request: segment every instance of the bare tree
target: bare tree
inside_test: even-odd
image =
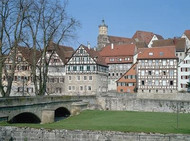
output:
[[[0,0],[0,59],[1,57],[0,64],[0,91],[3,97],[8,97],[10,94],[16,65],[16,56],[18,44],[20,43],[22,37],[23,25],[23,24],[25,17],[26,10],[28,9],[28,4],[24,2],[26,1],[24,0],[16,0],[18,1],[10,0]],[[11,52],[11,59],[12,63],[11,70],[9,71],[6,70],[4,62],[6,57],[5,56],[10,50]],[[4,71],[7,82],[6,86],[5,84],[4,86],[2,80],[3,73],[3,69]]]
[[[50,45],[53,40],[57,44],[56,48],[64,39],[75,37],[73,33],[74,33],[75,29],[79,26],[79,22],[73,18],[68,16],[66,12],[67,0],[62,3],[59,1],[40,0],[40,1],[33,0],[32,3],[33,3],[29,11],[28,9],[27,15],[26,26],[28,27],[31,34],[28,35],[29,37],[32,41],[32,46],[34,50],[33,58],[34,58],[32,66],[32,71],[34,82],[36,95],[44,95],[46,92],[46,86],[48,70],[49,63],[54,52],[49,56],[47,56],[47,49]],[[42,54],[40,59],[36,60],[37,56],[35,51],[40,48],[41,48],[41,52]],[[36,73],[36,70],[38,70],[38,73]]]
[[[17,64],[16,60],[17,48],[20,44],[25,43],[28,47],[32,47],[34,51],[33,54],[33,61],[31,66],[33,79],[35,87],[35,91],[36,95],[44,95],[46,91],[46,85],[47,79],[48,67],[51,57],[53,54],[47,57],[47,49],[53,40],[57,45],[65,39],[75,37],[74,32],[79,25],[79,22],[73,18],[68,16],[66,12],[67,0],[63,1],[45,0],[0,0],[0,92],[3,97],[8,97],[10,94],[16,66]],[[6,58],[7,52],[10,52],[11,56],[12,65],[10,70],[6,70],[6,66],[4,62]],[[41,52],[41,58],[37,61],[37,52],[40,48]],[[5,86],[3,83],[3,73],[5,74],[7,83]],[[37,69],[39,73],[36,72]]]

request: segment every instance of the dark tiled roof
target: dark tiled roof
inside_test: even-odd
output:
[[[75,50],[71,47],[66,46],[58,45],[52,42],[51,42],[47,49],[49,51],[55,51],[59,56],[64,63],[68,62],[67,61],[72,55],[74,51]]]
[[[175,46],[176,48],[177,53],[179,51],[185,51],[185,45],[186,47],[185,39],[181,38],[176,38],[172,39],[160,40],[153,41],[152,47],[158,47],[171,46]]]
[[[150,44],[149,43],[154,35],[152,32],[140,31],[135,31],[137,32],[133,35],[132,39],[136,40],[134,41],[138,41],[145,42],[146,44]]]
[[[100,54],[102,57],[113,56],[111,57],[115,56],[113,57],[122,56],[133,56],[135,53],[135,44],[122,44],[118,45],[113,45],[113,48],[111,47],[112,45],[109,45],[105,47],[100,51]]]
[[[177,57],[175,55],[175,46],[166,46],[164,47],[159,47],[149,48],[141,49],[139,50],[138,59],[168,59],[166,58],[170,59],[174,59],[173,58],[177,59]]]
[[[18,52],[19,50],[22,55],[30,65],[31,64],[33,63],[33,59],[34,55],[33,57],[34,49],[27,47],[23,47],[19,46],[18,48],[17,46]],[[41,56],[41,52],[38,50],[36,50],[36,64],[37,62]]]
[[[95,49],[90,48],[90,49],[87,47],[83,45],[80,46],[84,46],[83,47],[87,52],[89,54],[91,58],[93,58],[96,63],[100,65],[107,66],[108,66],[106,62],[105,63],[105,59],[101,56],[99,52],[94,50]]]
[[[143,31],[135,31],[137,32],[133,35],[132,39],[139,42],[144,42],[148,45],[153,37],[155,35],[156,35],[158,39],[163,39],[163,37],[161,35],[155,34],[151,32]]]
[[[142,48],[148,48],[148,47],[145,42],[135,42],[135,44],[137,48],[137,49]]]
[[[108,39],[110,43],[119,44],[129,43],[129,44],[133,42],[133,39],[124,37],[110,36],[108,36]]]

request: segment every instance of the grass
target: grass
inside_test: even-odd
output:
[[[0,122],[0,126],[7,126],[28,127],[38,128],[59,129],[68,129],[73,130],[77,129],[84,130],[99,130],[114,131],[131,132],[162,133],[166,134],[167,133],[175,133],[190,134],[190,114],[179,114],[179,126],[177,130],[177,117],[175,113],[167,113],[139,112],[117,111],[96,111],[86,110],[88,111],[83,111],[80,115],[71,117],[54,123],[48,124],[9,124],[5,122]]]

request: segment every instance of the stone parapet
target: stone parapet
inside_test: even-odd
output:
[[[40,141],[189,141],[190,139],[190,135],[182,134],[169,134],[149,133],[130,133],[110,131],[94,131],[68,130],[63,130],[65,129],[59,130],[38,129],[28,128],[7,127],[0,127],[0,140],[4,141],[8,140],[19,141],[33,141],[31,140]]]

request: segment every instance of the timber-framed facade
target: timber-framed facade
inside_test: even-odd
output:
[[[66,68],[66,86],[67,86],[66,90],[68,94],[77,95],[75,94],[86,95],[94,95],[100,92],[106,92],[107,90],[108,76],[108,67],[104,60],[99,54],[98,52],[83,45],[80,45],[79,47],[72,56],[67,63]]]

